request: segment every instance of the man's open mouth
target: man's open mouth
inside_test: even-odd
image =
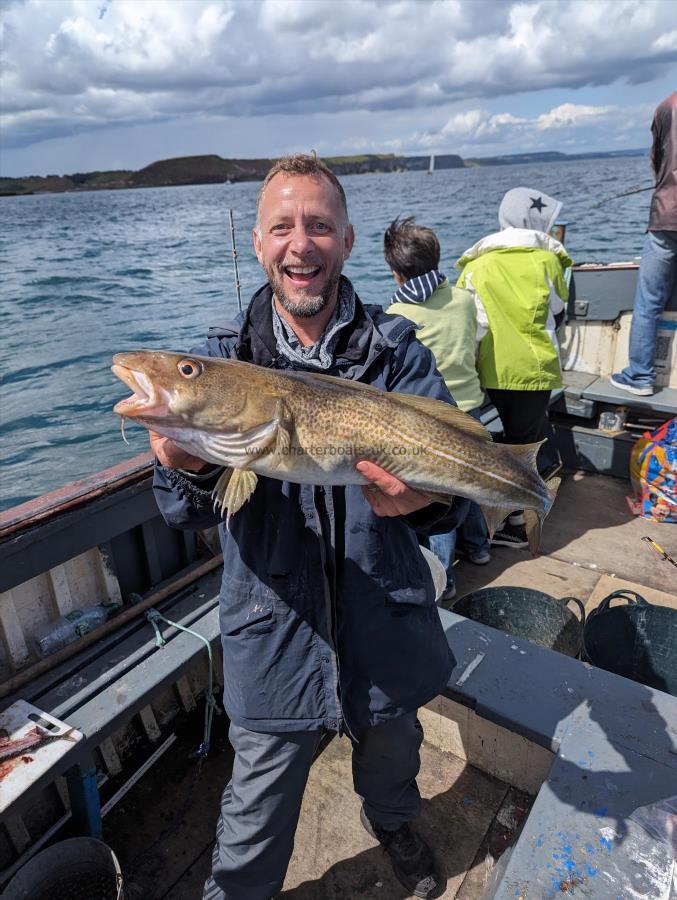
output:
[[[321,266],[284,266],[283,271],[289,280],[296,285],[300,286],[304,286],[310,283],[321,271]]]

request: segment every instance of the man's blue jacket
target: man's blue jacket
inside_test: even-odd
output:
[[[420,552],[417,533],[444,532],[454,527],[467,501],[457,500],[449,507],[436,503],[406,517],[385,518],[374,515],[359,486],[335,487],[300,485],[260,476],[255,492],[230,523],[230,530],[219,527],[224,560],[220,613],[224,663],[224,706],[231,720],[251,730],[266,732],[326,729],[348,732],[358,740],[362,729],[414,710],[442,691],[454,663],[437,612],[429,567]],[[365,306],[357,299],[354,322],[341,331],[331,375],[359,380],[385,390],[418,394],[450,402],[450,396],[431,353],[416,339],[411,321],[386,314],[377,306]],[[231,323],[209,330],[207,344],[190,352],[239,359],[270,367],[288,368],[292,365],[278,353],[272,327],[271,288],[267,285],[256,293],[246,313]],[[212,509],[211,482],[201,482],[158,464],[155,471],[154,490],[160,510],[169,525],[186,529],[207,527],[218,521]]]

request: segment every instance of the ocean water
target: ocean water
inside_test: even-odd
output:
[[[130,446],[123,443],[113,405],[129,392],[109,371],[114,352],[142,348],[184,349],[202,340],[207,327],[229,318],[237,309],[227,209],[233,208],[242,294],[244,303],[264,280],[250,244],[258,183],[6,197],[0,200],[0,313],[3,325],[0,349],[0,415],[2,423],[0,509],[8,508],[142,452],[147,446],[147,431],[131,424],[126,428]],[[506,190],[524,184],[563,200],[562,219],[568,220],[567,249],[576,262],[625,260],[639,255],[647,222],[650,191],[592,208],[599,200],[651,181],[648,157],[439,171],[430,177],[423,173],[350,176],[342,179],[357,237],[346,271],[364,301],[386,304],[394,286],[382,254],[382,234],[394,216],[412,215],[437,231],[442,248],[442,270],[454,277],[453,262],[478,238],[497,229],[497,208]]]

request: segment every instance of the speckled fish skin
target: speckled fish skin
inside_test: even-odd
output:
[[[541,523],[553,503],[554,493],[540,478],[535,467],[536,445],[517,447],[493,443],[485,429],[470,416],[440,401],[383,391],[349,380],[311,373],[280,372],[249,363],[161,351],[142,351],[116,354],[112,371],[134,390],[136,395],[117,404],[114,411],[172,439],[180,448],[207,461],[297,483],[340,485],[366,483],[354,466],[360,459],[374,462],[416,490],[437,495],[468,497],[486,508],[535,510]]]

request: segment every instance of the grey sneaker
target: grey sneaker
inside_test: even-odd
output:
[[[408,892],[418,898],[438,898],[445,888],[445,882],[438,872],[436,863],[430,848],[407,822],[394,831],[389,831],[373,825],[362,808],[360,812],[360,820],[366,831],[379,842],[390,859],[395,875]]]
[[[464,559],[466,559],[475,565],[487,565],[491,560],[491,556],[489,550],[473,551],[469,551],[460,547],[456,547],[456,555]]]
[[[639,396],[651,396],[655,393],[653,385],[637,384],[622,372],[613,374],[610,378],[611,384],[615,387]]]
[[[491,560],[491,556],[488,550],[483,550],[483,551],[468,554],[469,561],[475,565],[479,565],[480,566],[488,564]]]

